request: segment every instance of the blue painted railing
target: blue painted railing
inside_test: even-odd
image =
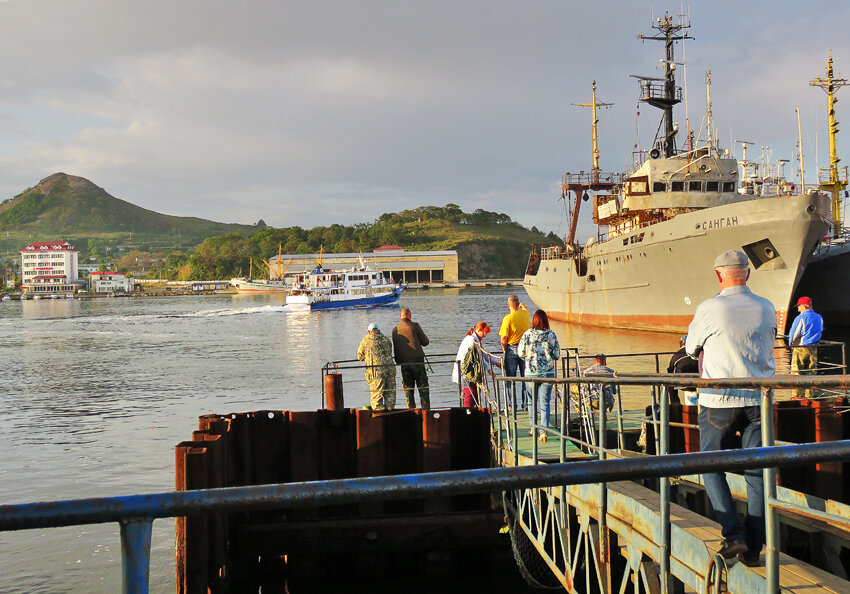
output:
[[[113,522],[118,522],[121,528],[123,592],[135,594],[148,593],[152,526],[154,519],[214,513],[243,512],[280,508],[315,507],[397,499],[477,493],[676,476],[684,474],[731,471],[836,461],[850,461],[850,440],[834,442],[621,459],[402,475],[297,483],[183,491],[152,494],[33,503],[0,506],[0,532],[6,531]],[[625,383],[641,385],[688,384],[716,387],[751,387],[822,386],[847,387],[848,375],[819,378],[724,380],[641,378],[577,378],[553,380],[558,383]]]

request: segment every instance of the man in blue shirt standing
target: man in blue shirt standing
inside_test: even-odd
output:
[[[799,314],[793,322],[788,337],[789,345],[793,347],[791,365],[792,373],[802,375],[815,374],[817,366],[817,344],[821,339],[823,328],[823,317],[814,312],[811,298],[804,296],[798,299],[797,306]],[[794,389],[792,398],[801,398],[799,389]],[[806,388],[805,393],[805,398],[811,398],[812,394],[811,389]]]
[[[718,255],[713,268],[722,291],[698,306],[688,330],[685,346],[688,356],[700,360],[701,378],[721,378],[772,377],[775,370],[773,350],[777,327],[775,308],[769,300],[756,295],[746,286],[749,276],[749,260],[743,252],[731,250]],[[758,563],[764,536],[764,484],[761,469],[744,471],[747,488],[747,515],[745,524],[741,523],[724,473],[704,474],[704,484],[724,539],[718,554],[725,558],[732,558],[739,554],[747,565]],[[736,433],[741,432],[743,448],[759,447],[761,443],[760,389],[700,388],[698,402],[700,406],[699,421],[701,451],[728,449]]]

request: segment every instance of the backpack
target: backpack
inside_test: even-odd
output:
[[[478,348],[476,344],[472,344],[465,354],[461,366],[461,372],[465,380],[470,384],[474,384],[481,383],[483,379],[483,371],[481,359],[478,353]]]

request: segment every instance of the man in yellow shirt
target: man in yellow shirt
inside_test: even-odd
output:
[[[530,327],[530,314],[525,305],[521,303],[516,295],[511,295],[507,301],[509,312],[503,319],[499,333],[504,356],[503,374],[508,377],[525,377],[525,361],[517,355],[517,346],[521,337]],[[516,403],[514,385],[512,381],[507,392],[511,397],[512,404],[519,410],[525,410],[528,405],[528,391],[524,382],[520,384],[520,400]]]

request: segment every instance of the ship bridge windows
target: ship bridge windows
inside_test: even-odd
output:
[[[654,181],[652,184],[652,193],[663,193],[667,191],[667,183],[665,182]]]
[[[682,181],[675,181],[671,182],[671,191],[674,192],[680,192],[684,191],[684,182]]]
[[[729,181],[725,182],[723,182],[723,192],[728,193],[736,192],[735,191],[735,182]]]
[[[719,181],[707,181],[705,185],[705,191],[710,192],[717,192],[719,191],[720,183]]]
[[[688,181],[688,191],[695,192],[703,192],[703,181]]]

